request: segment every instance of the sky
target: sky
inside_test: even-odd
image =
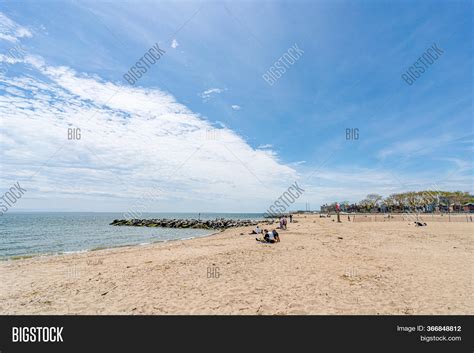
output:
[[[0,189],[1,195],[17,182],[28,191],[13,206],[11,211],[129,211],[138,205],[148,212],[263,212],[295,182],[305,191],[288,209],[318,209],[323,203],[362,200],[369,192],[387,196],[396,192],[432,189],[473,191],[472,46],[472,3],[468,1],[206,1],[177,2],[129,1],[0,1]],[[156,44],[164,52],[133,85],[123,76]],[[401,77],[433,44],[441,52],[410,85]],[[287,63],[281,77],[268,81],[265,76],[296,48],[300,51]],[[80,129],[80,139],[68,139],[68,129]]]

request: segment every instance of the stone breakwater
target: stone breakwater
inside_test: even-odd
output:
[[[274,223],[268,221],[246,220],[221,219],[211,220],[183,219],[121,219],[123,220],[116,219],[109,225],[120,226],[133,226],[152,227],[175,228],[205,229],[223,229],[248,226],[255,226],[258,224],[269,224]]]

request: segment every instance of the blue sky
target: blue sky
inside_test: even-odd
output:
[[[2,1],[0,7],[0,104],[1,186],[5,191],[18,180],[28,191],[14,210],[125,211],[141,200],[150,189],[159,188],[159,196],[146,201],[146,211],[196,211],[262,212],[296,180],[306,192],[290,209],[304,209],[307,202],[315,209],[322,203],[345,200],[356,201],[373,192],[386,196],[399,191],[434,189],[473,191],[472,48],[472,4],[467,1],[372,1],[164,2]],[[167,53],[132,87],[122,75],[156,43]],[[444,52],[411,86],[400,77],[433,43]],[[262,77],[271,66],[295,44],[305,53],[271,86]],[[81,141],[67,141],[67,127],[80,127],[82,135]],[[359,140],[346,140],[346,128],[359,128]],[[12,49],[21,44],[22,55],[12,57]]]

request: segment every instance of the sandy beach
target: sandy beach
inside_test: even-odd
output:
[[[472,237],[474,233],[474,224],[466,222],[429,222],[427,227],[417,227],[405,221],[381,222],[349,222],[345,219],[339,224],[328,218],[321,218],[317,215],[299,215],[294,218],[298,223],[290,223],[287,231],[280,231],[281,244],[264,244],[256,242],[250,227],[231,229],[208,237],[148,245],[101,250],[82,253],[5,261],[0,263],[0,313],[8,314],[280,314],[474,314]]]

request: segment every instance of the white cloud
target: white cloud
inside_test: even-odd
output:
[[[443,146],[451,144],[456,142],[460,137],[454,138],[449,134],[443,134],[442,136],[438,136],[436,139],[430,138],[418,138],[409,140],[401,141],[394,143],[389,146],[382,149],[378,152],[377,157],[382,160],[392,156],[402,156],[406,158],[423,155],[429,154],[434,151],[439,150]]]
[[[472,189],[472,168],[466,169],[451,168],[441,172],[434,178],[430,172],[406,173],[396,169],[391,171],[382,166],[372,169],[358,167],[354,165],[348,165],[338,168],[325,167],[316,169],[309,169],[301,175],[298,183],[305,191],[299,203],[294,206],[303,210],[306,202],[312,203],[312,209],[316,209],[324,203],[347,200],[351,202],[358,202],[371,193],[377,193],[385,197],[393,193],[424,190],[439,188],[445,190],[459,190],[468,191]],[[346,172],[351,169],[351,173]]]
[[[175,39],[173,39],[171,45],[172,48],[175,49],[176,49],[179,45],[178,41]]]
[[[297,161],[293,163],[291,164],[295,166],[306,164],[305,163],[307,162],[303,160],[304,161]]]
[[[271,144],[264,144],[259,146],[258,145],[258,149],[268,149],[273,147],[273,145]]]
[[[0,114],[2,118],[0,133],[0,157],[2,161],[1,185],[9,185],[12,181],[23,180],[28,191],[22,206],[26,208],[40,204],[44,208],[67,204],[69,209],[85,208],[91,210],[126,210],[133,200],[154,186],[163,190],[162,198],[152,204],[150,211],[197,210],[217,210],[238,211],[244,209],[260,211],[292,181],[299,177],[292,167],[281,164],[273,153],[252,148],[238,135],[228,128],[217,128],[178,102],[169,94],[157,89],[137,88],[105,81],[98,77],[79,73],[67,67],[48,66],[40,57],[27,56],[24,60],[13,64],[23,66],[34,75],[9,77],[0,74]],[[80,128],[82,137],[80,141],[67,141],[68,127]],[[34,174],[41,165],[50,160],[29,182],[28,177]],[[203,93],[207,95],[223,91],[219,89],[211,89]]]
[[[201,93],[197,94],[205,101],[207,101],[212,97],[217,94],[219,94],[225,91],[226,89],[215,88],[211,88],[207,90],[206,90]]]
[[[24,27],[19,25],[6,16],[0,12],[0,40],[5,40],[14,43],[18,42],[18,38],[28,37],[32,37],[32,33],[28,29]]]
[[[238,105],[232,105],[231,108],[236,111],[241,109],[242,108]]]

